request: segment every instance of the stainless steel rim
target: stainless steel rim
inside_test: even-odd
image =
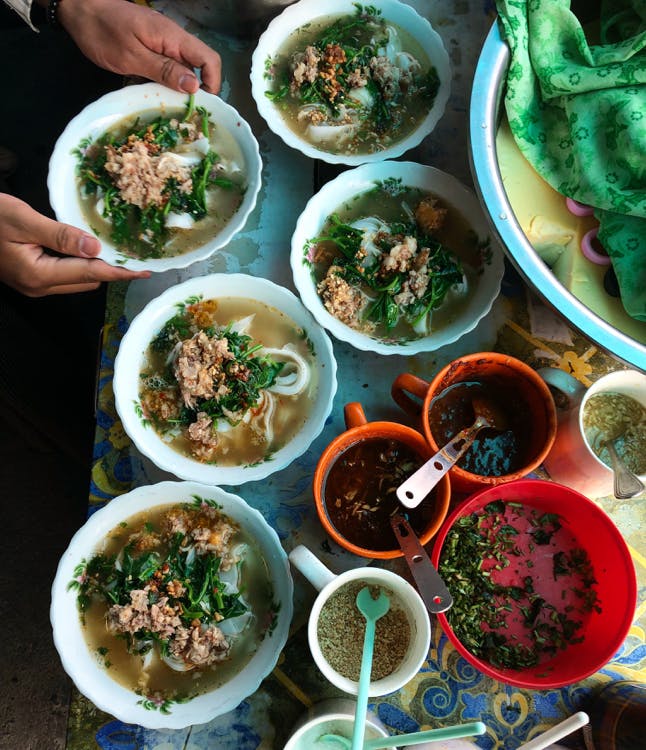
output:
[[[489,221],[512,262],[531,287],[553,308],[585,336],[602,348],[630,365],[646,371],[646,346],[618,330],[597,315],[580,301],[559,282],[528,241],[515,217],[504,188],[497,158],[496,137],[499,109],[503,91],[503,84],[510,58],[508,46],[501,38],[497,22],[495,20],[485,41],[476,69],[471,95],[469,134],[469,160],[476,190]]]

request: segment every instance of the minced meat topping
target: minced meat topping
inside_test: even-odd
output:
[[[168,198],[163,194],[169,180],[175,180],[180,191],[189,194],[193,188],[190,169],[176,160],[170,152],[159,155],[159,146],[144,139],[131,136],[126,143],[117,149],[110,145],[106,147],[107,159],[104,167],[112,176],[123,200],[127,203],[143,208],[153,205],[159,206],[164,204]]]

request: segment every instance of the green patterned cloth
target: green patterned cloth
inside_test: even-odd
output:
[[[511,50],[511,61],[507,79],[506,108],[511,129],[521,151],[540,175],[558,192],[596,208],[595,215],[600,223],[599,238],[610,256],[617,276],[625,309],[633,317],[646,321],[646,0],[611,0],[602,3],[598,33],[600,44],[590,44],[579,21],[570,9],[570,0],[496,0],[503,35]]]

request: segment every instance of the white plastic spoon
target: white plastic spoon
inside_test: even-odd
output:
[[[519,747],[518,750],[543,750],[552,744],[584,726],[589,723],[589,716],[584,712],[578,712],[556,725],[537,737]]]

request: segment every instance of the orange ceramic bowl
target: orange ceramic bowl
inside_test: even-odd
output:
[[[361,405],[357,401],[346,405],[344,411],[346,425],[348,429],[331,442],[326,448],[320,458],[315,471],[313,483],[313,490],[317,512],[323,526],[330,537],[343,548],[359,556],[376,559],[391,559],[403,556],[393,534],[393,542],[395,546],[391,549],[374,549],[369,546],[360,546],[350,541],[341,534],[332,521],[325,502],[325,484],[329,473],[335,462],[345,451],[359,442],[377,438],[394,440],[402,443],[410,448],[425,462],[433,453],[423,435],[414,429],[398,423],[384,421],[368,422]],[[450,501],[450,481],[446,474],[420,506],[425,513],[425,528],[417,535],[423,545],[427,544],[438,531],[446,517]],[[402,506],[402,512],[411,513],[407,509]]]
[[[449,363],[429,382],[420,377],[407,373],[399,375],[393,383],[391,393],[394,400],[408,414],[421,417],[421,427],[434,455],[441,447],[429,424],[429,411],[432,401],[447,388],[458,383],[480,381],[495,381],[502,394],[506,388],[513,389],[523,405],[523,436],[527,438],[522,466],[507,474],[491,475],[476,474],[454,465],[449,472],[453,489],[462,492],[471,492],[522,478],[536,469],[544,461],[556,438],[557,417],[554,400],[548,387],[538,373],[521,361],[510,356],[494,352],[484,352],[464,356]]]

